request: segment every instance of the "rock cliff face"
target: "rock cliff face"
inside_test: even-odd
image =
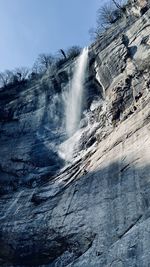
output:
[[[46,74],[42,79],[28,84],[22,88],[14,88],[9,91],[0,91],[0,136],[0,184],[1,188],[0,207],[0,266],[13,266],[70,267],[150,267],[150,150],[150,106],[149,102],[150,98],[150,11],[148,10],[141,18],[131,22],[124,21],[108,30],[98,41],[89,48],[89,66],[85,84],[84,110],[79,132],[74,135],[74,139],[79,135],[72,163],[66,165],[59,152],[59,146],[67,139],[64,129],[65,95],[75,62],[68,62],[53,78]]]

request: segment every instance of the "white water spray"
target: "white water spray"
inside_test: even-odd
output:
[[[82,52],[77,61],[77,63],[75,69],[75,70],[71,84],[70,91],[69,90],[68,100],[66,106],[66,131],[69,137],[71,137],[76,131],[78,129],[81,117],[82,108],[83,90],[83,86],[84,84],[86,71],[88,59],[88,48],[84,48]]]

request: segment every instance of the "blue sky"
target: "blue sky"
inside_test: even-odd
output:
[[[0,0],[0,71],[7,69],[12,69],[16,67],[23,66],[31,67],[39,53],[56,53],[61,48],[65,49],[73,45],[79,45],[83,47],[90,43],[89,30],[92,26],[95,26],[96,16],[96,11],[104,0]]]

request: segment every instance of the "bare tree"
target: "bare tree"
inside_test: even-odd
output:
[[[126,9],[125,2],[126,4],[127,0],[111,0],[108,2],[106,2],[98,9],[97,14],[97,24],[95,28],[91,28],[89,31],[89,33],[91,37],[92,40],[96,40],[100,38],[105,30],[118,20],[125,15],[126,11]]]
[[[74,58],[80,54],[81,50],[82,49],[78,46],[74,46],[70,47],[67,51],[67,59],[71,59]]]
[[[112,1],[116,7],[117,8],[122,10],[123,4],[124,1],[120,0],[121,1],[117,0],[119,1],[113,0]]]
[[[73,46],[69,48],[66,52],[62,49],[59,50],[57,55],[56,56],[56,60],[55,65],[57,69],[62,67],[62,65],[68,61],[70,59],[72,59],[79,55],[81,51],[81,48],[78,46]]]
[[[8,70],[5,71],[0,73],[0,85],[1,87],[5,87],[10,85],[14,85],[20,82],[25,81],[28,77],[29,71],[28,69],[24,67],[19,67],[21,68],[18,68],[12,71]]]
[[[103,27],[105,27],[114,23],[116,20],[115,10],[116,10],[114,6],[110,1],[109,3],[105,3],[103,6],[98,9],[97,14],[97,23],[98,27],[100,25]]]
[[[45,69],[48,69],[51,64],[53,63],[54,59],[54,57],[50,54],[41,54],[40,56],[39,54],[39,59],[42,65],[45,66]]]
[[[54,56],[53,56],[50,54],[40,54],[35,62],[33,66],[33,72],[38,73],[43,73],[48,70],[49,67],[53,64],[54,60]]]
[[[6,87],[8,84],[13,82],[13,79],[14,75],[12,71],[7,70],[5,71],[0,73],[0,86],[2,87]]]
[[[128,11],[126,9],[128,1],[126,0],[112,0],[112,2],[116,8],[117,9],[119,9],[117,10],[121,12],[117,12],[121,15],[119,16],[125,16],[128,14],[126,12]]]
[[[29,73],[29,69],[25,67],[19,67],[21,68],[17,68],[14,73],[14,75],[18,76],[17,77],[19,82],[22,81],[26,80],[28,77]]]
[[[5,76],[3,72],[1,72],[0,75],[0,87],[5,87],[7,85],[7,81],[5,80]]]

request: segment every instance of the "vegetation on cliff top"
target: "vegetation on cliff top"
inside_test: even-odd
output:
[[[0,73],[0,88],[2,89],[6,88],[10,88],[17,85],[25,85],[28,80],[35,80],[42,77],[49,69],[51,76],[55,75],[58,69],[62,67],[68,61],[73,59],[79,55],[82,49],[78,46],[72,46],[66,51],[60,49],[56,55],[48,54],[43,53],[38,56],[33,66],[30,70],[24,67],[21,67],[14,70],[6,70]],[[89,31],[93,41],[99,39],[106,30],[114,24],[123,19],[127,19],[132,16],[133,16],[132,12],[128,14],[128,9],[132,7],[131,0],[111,0],[106,2],[98,9],[96,21],[97,23],[95,28],[91,28]],[[149,0],[147,0],[147,4],[146,9],[149,4]],[[144,6],[143,14],[146,10]]]

